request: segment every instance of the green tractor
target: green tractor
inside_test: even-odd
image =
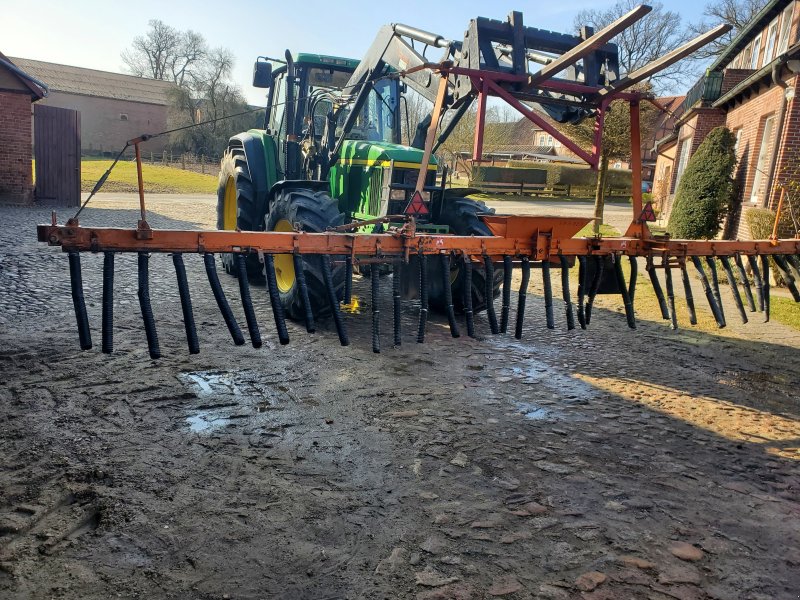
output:
[[[361,63],[355,60],[311,54],[298,54],[295,59],[287,50],[285,62],[259,56],[254,69],[254,86],[269,89],[264,129],[253,129],[232,137],[221,162],[218,193],[218,229],[252,231],[292,231],[325,232],[328,227],[406,213],[415,186],[423,156],[421,136],[409,146],[401,143],[401,109],[406,85],[391,75],[393,68],[383,60],[373,62],[369,77],[355,85],[351,82]],[[437,186],[437,162],[431,156],[423,193],[426,214],[415,214],[417,231],[483,236],[492,234],[478,215],[492,212],[483,203],[464,197],[464,190],[445,189],[444,180]],[[290,317],[302,320],[304,312],[296,281],[295,262],[292,255],[277,255],[273,261],[282,305]],[[321,256],[307,256],[302,260],[313,314],[328,315],[331,309],[323,277]],[[438,261],[429,261],[429,301],[432,309],[445,309],[444,278]],[[460,261],[452,261],[450,279],[455,310],[463,311],[465,289]],[[410,267],[402,269],[402,289],[407,299],[416,296],[420,269],[415,256]],[[476,269],[472,276],[473,310],[486,308],[486,287],[482,269]],[[346,268],[341,256],[333,261],[333,284],[341,300]],[[263,266],[253,254],[247,263],[248,278],[254,282],[264,282]],[[501,267],[494,272],[493,291],[497,296],[503,275]],[[236,274],[231,257],[222,257],[226,272]],[[385,224],[363,226],[359,231],[380,232]]]

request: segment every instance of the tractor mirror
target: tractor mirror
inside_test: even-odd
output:
[[[259,88],[269,88],[272,84],[272,67],[271,63],[263,61],[258,61],[254,64],[253,79],[253,86]]]

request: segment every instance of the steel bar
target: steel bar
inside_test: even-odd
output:
[[[183,256],[179,253],[174,253],[172,257],[176,275],[187,342],[190,354],[198,354],[200,350],[190,293]]]
[[[665,321],[670,319],[670,309],[668,308],[664,293],[657,275],[656,268],[652,261],[652,258],[648,258],[646,268],[655,294],[658,302],[662,317]],[[669,268],[669,262],[668,257],[662,256],[662,266],[665,270]]]
[[[137,293],[140,305],[146,336],[149,354],[152,359],[157,359],[161,357],[158,337],[150,299],[149,288],[149,254],[141,251],[138,255],[138,289]]]
[[[451,334],[453,338],[459,338],[460,334],[455,316],[452,293],[452,286],[450,278],[450,257],[449,253],[442,253],[440,257],[442,282],[441,283],[444,291],[445,309]]]
[[[748,318],[744,308],[742,300],[739,292],[738,287],[730,261],[729,257],[720,257],[720,260],[727,277],[735,305],[744,324],[748,322]]]
[[[502,300],[501,316],[500,333],[506,334],[507,330],[510,310],[511,284],[513,272],[513,262],[511,256],[505,255],[503,258],[503,266],[504,270],[503,275]]]
[[[757,257],[753,256],[748,256],[748,261],[753,275],[758,301],[759,312],[763,312],[765,309],[765,303],[763,285],[763,280],[761,275]],[[768,275],[768,270],[766,274]]]
[[[594,276],[588,291],[588,298],[585,310],[585,319],[587,326],[590,324],[593,304],[600,287],[604,270],[604,259],[600,256],[594,256],[595,269]]]
[[[214,255],[210,253],[206,253],[203,258],[208,280],[217,304],[234,342],[236,346],[245,344],[244,338],[225,295],[218,277]]]
[[[762,289],[764,304],[765,322],[769,322],[770,318],[770,270],[769,257],[762,254],[761,259],[763,282],[763,289]]]
[[[427,254],[419,254],[419,271],[420,281],[419,285],[420,291],[420,305],[417,340],[418,343],[423,343],[425,338],[426,327],[429,307],[428,303],[429,291],[427,265]]]
[[[305,262],[301,254],[295,253],[293,256],[293,261],[295,272],[295,278],[298,286],[298,290],[303,308],[303,314],[307,332],[313,334],[316,330],[316,326],[308,290],[307,281],[305,275]],[[347,279],[345,284],[347,287]]]
[[[113,297],[114,275],[114,260],[115,256],[113,252],[104,252],[103,282],[102,315],[102,352],[108,354],[113,353]]]
[[[380,353],[381,349],[380,342],[380,307],[379,303],[380,287],[380,277],[379,273],[380,265],[374,263],[370,266],[371,272],[371,292],[372,314],[372,348],[374,353]]]
[[[672,269],[669,261],[669,257],[665,257],[661,260],[665,270],[665,282],[667,290],[668,306],[668,318],[670,321],[670,326],[672,330],[677,330],[678,326],[676,309],[675,304],[675,297],[672,273]],[[692,304],[692,315],[694,309]],[[654,268],[651,272],[654,274]]]
[[[735,262],[743,287],[750,312],[756,312],[756,307],[753,295],[748,277],[740,254],[736,254],[734,257]]]
[[[724,328],[726,324],[723,316],[719,309],[712,289],[702,264],[700,258],[696,256],[692,256],[691,259],[698,273],[701,283],[712,313],[716,321],[719,328]]]
[[[635,297],[636,287],[638,279],[638,264],[637,257],[633,256],[629,256],[630,274],[630,279],[628,288],[628,292],[632,306],[635,302]]]
[[[773,258],[778,267],[781,272],[782,277],[786,286],[789,290],[795,302],[800,302],[800,293],[796,285],[794,276],[792,273],[792,269],[784,256],[780,255],[774,255]]]
[[[401,285],[403,264],[401,260],[396,260],[393,265],[392,282],[393,308],[393,322],[394,344],[395,348],[402,344],[401,328]]]
[[[706,262],[709,268],[710,277],[710,281],[712,288],[712,292],[716,301],[719,311],[723,321],[726,321],[722,299],[719,284],[718,274],[715,261],[713,257],[706,257]]]
[[[324,283],[327,291],[328,299],[339,339],[342,346],[349,346],[349,339],[344,321],[340,311],[339,300],[334,286],[331,262],[331,257],[325,253],[322,257],[322,267]]]
[[[463,257],[464,279],[462,289],[463,296],[462,301],[464,306],[467,331],[468,336],[472,338],[476,338],[474,324],[473,298],[472,289],[472,272],[473,268],[471,258],[465,253]]]
[[[554,330],[555,326],[553,308],[553,301],[552,286],[550,268],[550,261],[542,261],[542,275],[545,303],[546,328]]]
[[[681,262],[680,267],[685,296],[690,319],[690,325],[697,325],[697,319],[692,288],[687,268],[685,262]]]
[[[588,273],[587,256],[578,256],[579,268],[578,297],[578,301],[577,316],[581,329],[586,329],[587,325],[585,315],[585,308],[584,304],[586,291],[588,286],[587,277],[588,279]]]
[[[260,348],[262,344],[260,332],[255,312],[252,301],[247,273],[246,256],[240,253],[234,255],[234,260],[236,267],[241,300],[246,322],[252,345],[255,348]]]
[[[92,348],[91,334],[86,310],[82,279],[80,255],[78,252],[69,252],[68,256],[72,296],[74,309],[76,317],[80,346],[82,350],[87,350]]]
[[[566,257],[562,256],[560,257],[561,269],[562,296],[565,306],[565,316],[568,330],[573,330],[575,327],[575,321],[571,299],[569,276],[569,263]]]
[[[490,256],[486,255],[483,258],[484,264],[485,286],[484,292],[485,296],[484,298],[486,306],[487,316],[489,322],[491,334],[495,335],[499,333],[499,328],[496,316],[494,304],[494,266]]]
[[[278,335],[280,344],[285,346],[290,341],[285,319],[285,312],[280,297],[274,263],[274,257],[271,255],[267,255],[264,260],[267,289]],[[324,271],[324,262],[323,264],[323,273]]]
[[[527,256],[523,256],[521,260],[522,278],[518,296],[518,302],[516,315],[515,336],[516,339],[521,339],[523,330],[524,319],[528,287],[530,280],[530,262]]]
[[[630,329],[636,329],[635,315],[622,268],[621,257],[619,256],[613,257],[615,274],[617,282],[623,302],[627,323]]]

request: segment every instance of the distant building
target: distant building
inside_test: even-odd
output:
[[[738,201],[726,227],[727,236],[750,237],[743,214],[752,207],[774,208],[780,194],[779,185],[800,178],[800,98],[796,97],[800,82],[800,46],[797,42],[800,13],[797,0],[771,0],[735,38],[687,94],[681,108],[683,112],[677,132],[667,136],[657,143],[658,153],[657,173],[668,170],[671,175],[665,209],[667,214],[689,158],[713,128],[725,125],[736,135]]]
[[[144,133],[155,133],[167,129],[169,92],[175,85],[169,82],[79,67],[63,65],[22,58],[9,58],[19,68],[36,78],[47,83],[51,93],[41,103],[50,106],[78,110],[81,114],[81,149],[84,154],[117,153],[127,141]],[[162,152],[168,142],[167,138],[148,141],[142,148],[145,152]]]
[[[31,125],[32,119],[32,103],[41,100],[46,93],[46,88],[30,74],[19,68],[0,52],[0,201],[19,203],[30,203],[33,198]]]

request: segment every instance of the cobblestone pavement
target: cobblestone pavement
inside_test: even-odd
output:
[[[165,256],[152,257],[153,300],[164,359],[148,359],[136,296],[135,256],[118,256],[115,294],[115,354],[78,350],[64,254],[36,243],[34,224],[50,220],[46,209],[0,208],[0,420],[0,598],[307,598],[790,599],[800,594],[800,335],[775,323],[736,325],[714,335],[685,329],[675,332],[641,314],[637,332],[627,330],[619,306],[608,300],[595,312],[590,330],[566,332],[560,311],[555,331],[545,329],[541,297],[530,295],[523,341],[504,336],[451,339],[443,320],[433,317],[426,345],[414,344],[415,305],[406,303],[403,346],[370,352],[370,301],[362,297],[361,314],[346,314],[352,346],[341,349],[328,323],[312,336],[290,323],[291,345],[277,344],[264,290],[253,289],[265,342],[264,348],[234,347],[215,306],[198,257],[186,257],[201,342],[201,355],[186,353],[172,263]],[[215,221],[211,202],[153,196],[149,201],[153,227],[207,227]],[[83,224],[134,226],[138,214],[133,203],[100,197],[82,219]],[[99,347],[100,256],[83,255],[83,275],[95,343]],[[235,280],[221,277],[241,324]],[[356,294],[365,297],[368,285],[355,281]],[[389,310],[382,331],[390,332]],[[489,331],[482,315],[478,330]]]

